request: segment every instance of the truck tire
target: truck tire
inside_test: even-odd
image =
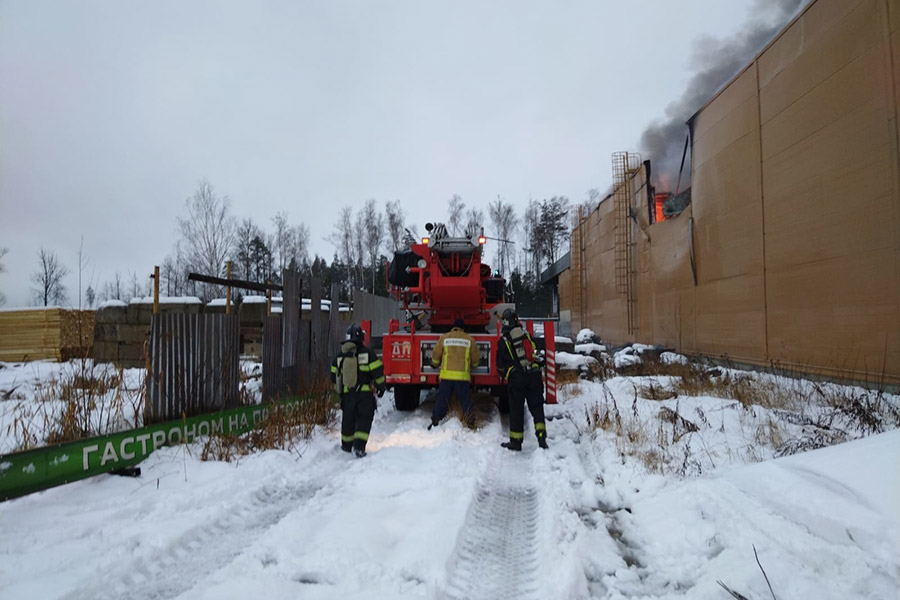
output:
[[[420,387],[417,385],[394,385],[394,397],[396,409],[400,411],[414,411],[419,405]]]
[[[510,406],[509,408],[508,387],[509,386],[504,385],[500,386],[494,386],[491,390],[492,395],[496,396],[498,409],[499,413],[505,415],[509,414]]]

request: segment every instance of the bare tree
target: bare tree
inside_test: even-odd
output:
[[[474,207],[465,212],[466,218],[466,224],[464,230],[464,234],[471,237],[478,234],[485,221],[485,217],[483,211]]]
[[[82,274],[89,261],[90,260],[83,255],[83,237],[82,235],[78,253],[78,308],[81,309],[82,305]]]
[[[452,236],[460,236],[462,227],[465,208],[465,205],[460,196],[455,193],[448,202],[448,217],[447,226]]]
[[[275,227],[275,232],[269,244],[277,258],[276,265],[280,273],[286,268],[309,264],[309,244],[310,234],[308,226],[301,224],[297,226],[290,226],[286,212],[280,211],[272,220]]]
[[[518,219],[513,205],[505,202],[498,196],[497,201],[489,205],[489,214],[498,243],[497,259],[499,264],[498,269],[502,277],[506,277],[512,269],[513,247],[512,237],[518,224]]]
[[[276,264],[280,276],[289,263],[288,257],[290,253],[288,249],[291,244],[291,228],[288,221],[287,213],[284,211],[279,211],[272,219],[275,230],[273,237],[273,248],[274,252],[277,257]]]
[[[129,280],[130,292],[130,299],[136,298],[140,298],[142,295],[141,291],[141,287],[138,280],[136,272],[132,272],[131,276]]]
[[[305,224],[301,224],[293,227],[292,243],[292,259],[298,265],[309,265],[309,248],[310,232],[309,227]]]
[[[66,289],[62,281],[68,273],[68,269],[59,260],[54,252],[45,250],[42,246],[39,252],[39,263],[38,270],[30,276],[36,287],[32,289],[35,302],[39,305],[46,306],[64,304],[67,300]]]
[[[168,297],[174,297],[186,294],[186,281],[187,270],[184,265],[179,249],[176,246],[176,254],[174,258],[171,255],[166,257],[160,268],[160,282],[161,294]]]
[[[354,230],[353,209],[349,206],[345,206],[341,210],[329,239],[335,247],[338,256],[351,274],[355,274],[356,254],[356,245],[354,242]],[[341,286],[347,294],[353,286],[353,282],[342,279]]]
[[[122,276],[118,271],[114,275],[114,280],[112,284],[112,290],[114,294],[112,298],[119,300],[123,300],[123,281]]]
[[[540,203],[532,199],[529,203],[523,215],[522,224],[522,231],[524,244],[521,249],[525,252],[526,265],[524,271],[532,274],[536,276],[539,274],[540,252],[542,241],[540,238],[540,222],[541,208]]]
[[[213,187],[208,180],[204,179],[200,183],[196,192],[185,201],[189,216],[185,219],[179,218],[178,223],[182,236],[180,240],[188,268],[210,275],[221,275],[226,261],[232,250],[235,229],[234,218],[230,213],[230,201],[227,196],[218,197]],[[205,284],[201,288],[201,294],[205,300],[209,300],[213,294],[217,293],[217,287]]]
[[[366,223],[365,238],[365,245],[369,260],[369,266],[371,270],[371,281],[370,292],[374,293],[375,289],[375,280],[378,269],[377,264],[378,257],[380,256],[382,247],[385,241],[385,220],[383,214],[377,210],[376,201],[370,198],[366,203],[362,212]]]
[[[357,214],[353,226],[353,238],[355,265],[356,274],[355,281],[355,286],[359,289],[363,289],[365,284],[364,279],[364,262],[366,254],[366,241],[367,223],[365,219],[365,210],[360,210]]]
[[[400,250],[403,245],[404,240],[405,222],[405,216],[398,199],[385,204],[385,212],[387,233],[393,252]]]

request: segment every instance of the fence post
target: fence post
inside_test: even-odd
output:
[[[544,370],[546,388],[545,403],[550,404],[557,404],[556,372],[556,363],[555,356],[556,352],[555,343],[555,323],[552,321],[544,321],[544,328],[545,356],[545,372]]]
[[[159,266],[154,266],[154,273],[153,277],[154,281],[154,293],[153,314],[159,314]]]
[[[230,314],[231,310],[231,287],[229,284],[226,288],[226,301],[225,314]],[[227,279],[231,281],[232,269],[232,261],[227,261]]]

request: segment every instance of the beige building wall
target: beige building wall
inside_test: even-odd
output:
[[[898,147],[897,99],[900,95],[900,0],[815,0],[762,52],[692,119],[692,205],[678,217],[652,225],[633,221],[635,324],[628,328],[628,302],[616,284],[616,222],[612,197],[583,219],[572,236],[572,269],[560,279],[561,309],[570,311],[573,331],[588,326],[611,343],[641,342],[662,344],[684,351],[763,365],[775,362],[802,370],[858,379],[900,381],[900,161]],[[632,205],[639,214],[646,214],[647,198],[643,170],[634,177]]]

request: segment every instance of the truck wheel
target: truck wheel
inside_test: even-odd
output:
[[[419,406],[420,387],[416,385],[395,385],[394,390],[395,408],[400,411],[413,411]]]
[[[497,397],[498,410],[500,414],[509,414],[510,406],[509,408],[508,387],[504,385],[505,386],[496,386],[491,389],[492,395]]]

